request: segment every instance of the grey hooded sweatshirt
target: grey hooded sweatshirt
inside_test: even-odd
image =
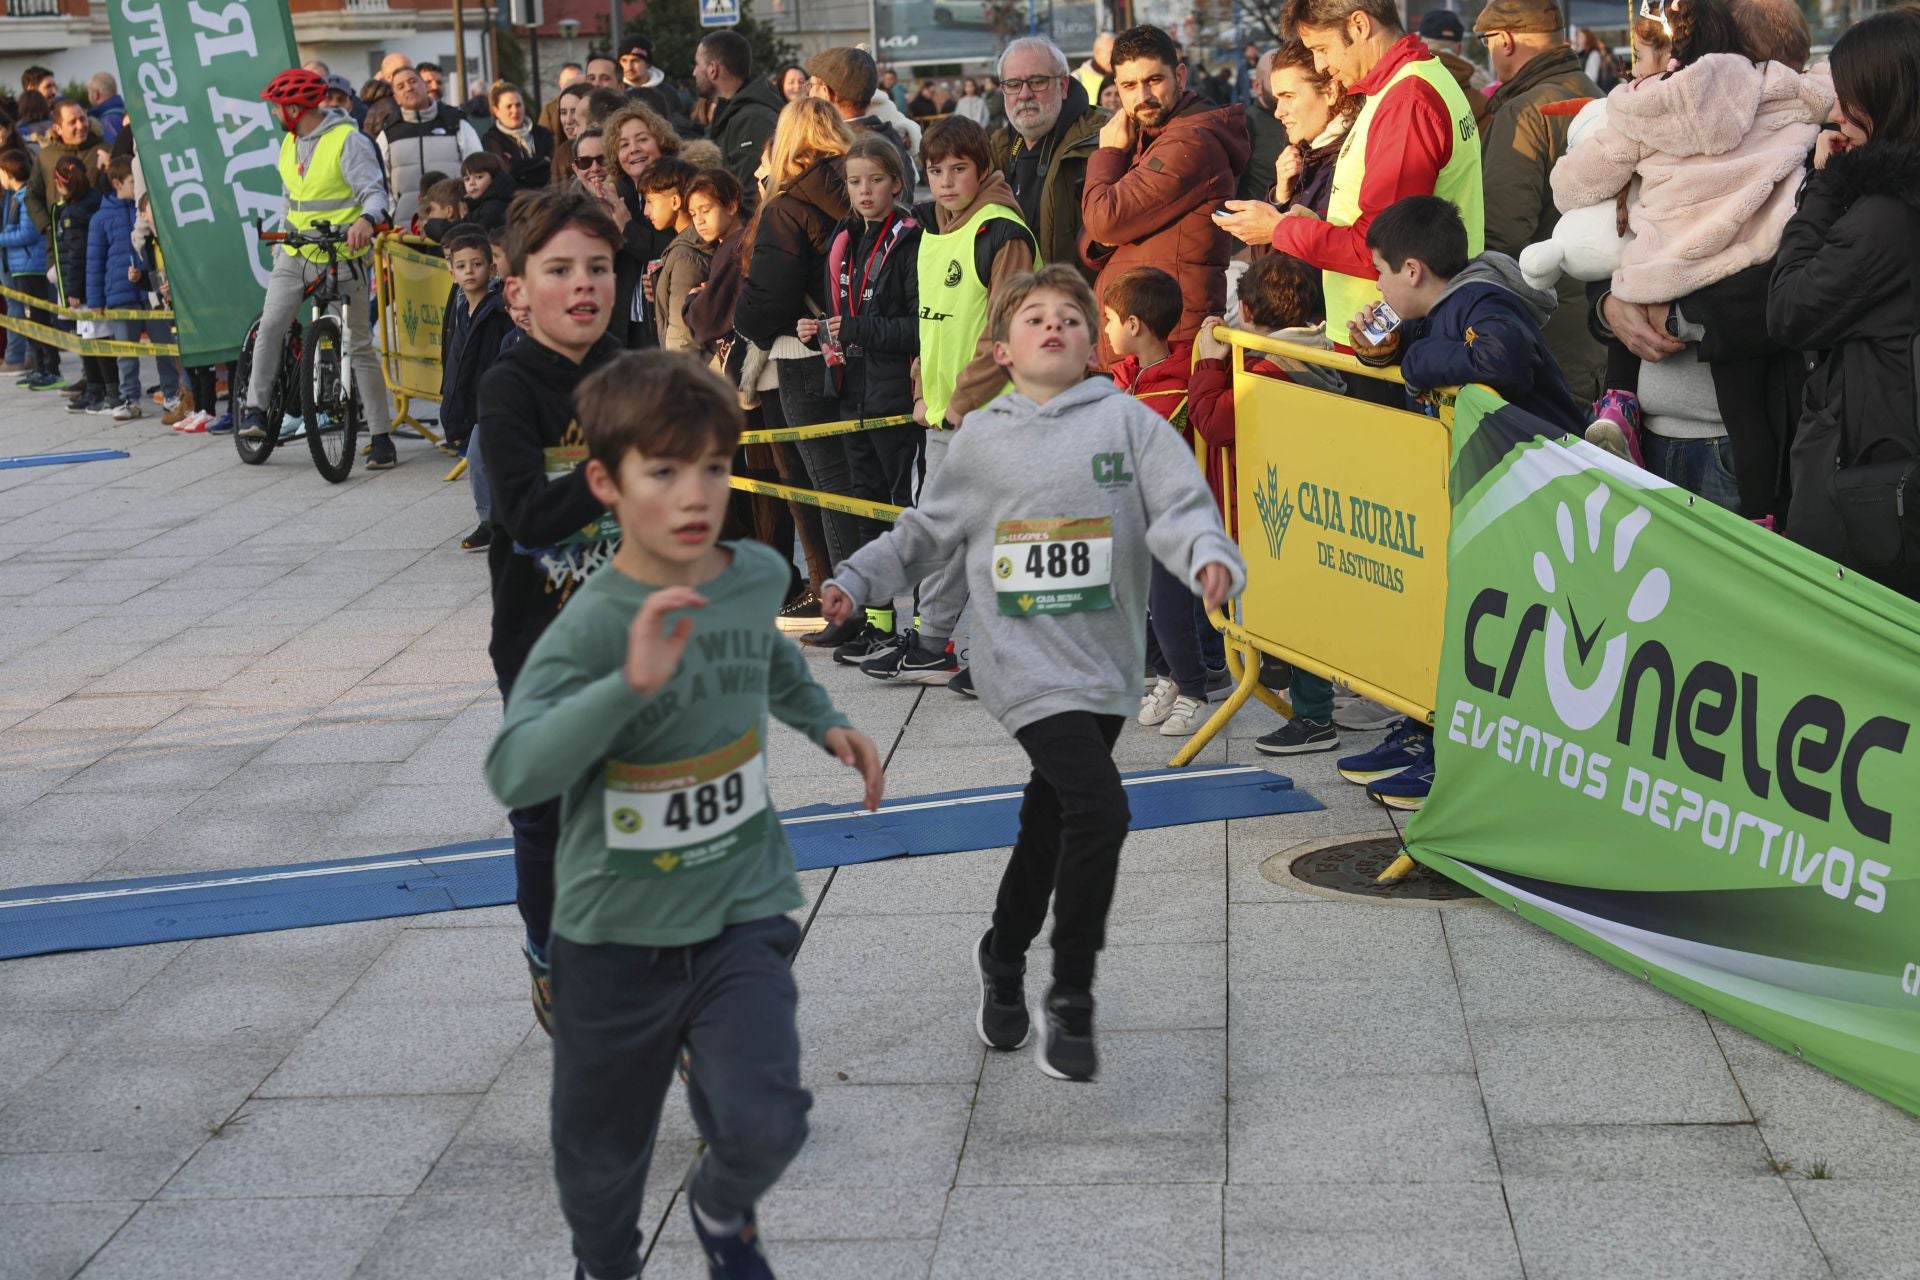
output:
[[[966,415],[941,469],[891,531],[841,563],[832,582],[858,602],[903,594],[961,553],[974,608],[971,661],[981,702],[1010,733],[1064,711],[1127,716],[1138,711],[1150,555],[1198,593],[1197,571],[1210,562],[1228,567],[1233,595],[1245,586],[1245,567],[1190,450],[1159,415],[1105,380],[1087,380],[1041,405],[1013,391]],[[1045,610],[1075,593],[1032,588],[1035,568],[1072,571],[1089,563],[1097,580],[1102,526],[1088,522],[1110,521],[1110,602],[1102,604],[1097,586],[1085,593],[1093,607],[1055,613]],[[1064,519],[1081,523],[1071,530],[1039,523]]]

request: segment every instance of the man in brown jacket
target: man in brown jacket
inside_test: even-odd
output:
[[[1500,88],[1490,101],[1490,116],[1482,128],[1485,249],[1517,258],[1526,246],[1550,238],[1560,217],[1548,183],[1553,167],[1566,150],[1571,114],[1544,114],[1542,108],[1553,103],[1601,97],[1600,89],[1587,77],[1565,37],[1566,23],[1555,0],[1492,0],[1477,19],[1475,31],[1484,35]],[[1543,332],[1575,399],[1590,404],[1600,393],[1606,353],[1587,330],[1585,284],[1563,274],[1556,289],[1560,302]]]
[[[53,115],[51,128],[46,133],[27,187],[27,214],[44,236],[52,229],[52,206],[58,201],[52,178],[54,167],[66,155],[75,155],[86,165],[91,181],[98,182],[103,167],[96,152],[105,145],[99,126],[81,105],[65,99],[59,101]]]
[[[1169,341],[1192,339],[1204,318],[1224,312],[1226,294],[1225,270],[1238,244],[1211,218],[1233,196],[1252,149],[1242,106],[1216,107],[1187,89],[1187,71],[1170,36],[1154,26],[1137,26],[1115,40],[1112,63],[1123,107],[1100,131],[1099,148],[1088,161],[1082,202],[1083,260],[1100,271],[1096,295],[1119,273],[1136,266],[1155,266],[1175,276],[1181,287],[1184,312]],[[1099,348],[1103,365],[1116,358],[1103,337]]]

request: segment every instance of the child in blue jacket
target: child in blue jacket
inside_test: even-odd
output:
[[[137,211],[132,156],[124,155],[111,160],[108,171],[109,187],[89,225],[86,261],[86,306],[95,310],[144,309],[148,303],[133,243]],[[143,417],[139,358],[118,356],[119,394],[110,398],[113,420],[126,421]],[[145,323],[137,320],[113,320],[114,338],[127,342],[140,342]]]
[[[46,239],[28,216],[25,190],[33,169],[33,160],[20,150],[0,151],[0,186],[7,193],[4,208],[0,210],[0,251],[17,290],[43,300],[52,297]],[[59,390],[67,385],[60,373],[60,351],[44,342],[29,340],[29,372],[16,384],[30,390]],[[30,307],[24,318],[49,327],[55,323],[51,313]]]
[[[1456,208],[1444,198],[1422,194],[1397,201],[1375,217],[1366,234],[1383,297],[1401,322],[1379,342],[1370,342],[1366,333],[1372,310],[1348,319],[1348,328],[1355,350],[1365,362],[1380,365],[1398,362],[1409,390],[1417,394],[1437,388],[1482,382],[1508,402],[1560,432],[1583,436],[1588,416],[1580,411],[1541,331],[1557,299],[1553,293],[1529,287],[1513,259],[1491,251],[1469,261],[1466,231]]]

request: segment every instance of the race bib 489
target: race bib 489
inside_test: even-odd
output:
[[[731,744],[698,758],[657,765],[640,765],[611,760],[605,764],[604,819],[610,869],[619,874],[657,878],[693,871],[724,861],[763,838],[770,815],[764,757],[757,728]]]

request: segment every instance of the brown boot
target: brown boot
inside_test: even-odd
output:
[[[171,427],[196,411],[194,398],[190,390],[182,389],[177,405],[162,416],[161,420],[162,424]]]

